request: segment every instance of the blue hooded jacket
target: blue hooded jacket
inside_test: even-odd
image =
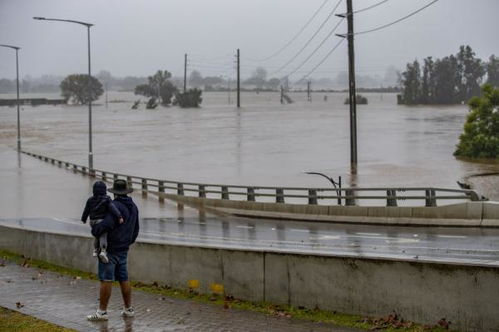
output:
[[[103,220],[92,227],[92,235],[98,237],[107,232],[108,245],[107,250],[110,253],[119,253],[128,251],[130,245],[134,243],[139,233],[139,216],[138,209],[131,197],[125,196],[117,196],[113,201],[114,204],[124,218],[125,222],[119,225],[118,219],[113,214],[109,212]]]
[[[88,199],[85,206],[81,219],[84,224],[89,216],[91,220],[96,220],[103,219],[109,211],[116,217],[119,218],[121,217],[121,213],[114,205],[111,198],[107,194],[107,188],[105,183],[101,181],[96,181],[93,186],[93,196]]]

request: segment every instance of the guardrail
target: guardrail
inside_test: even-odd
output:
[[[344,200],[345,206],[357,206],[359,200],[378,201],[382,200],[390,207],[398,206],[398,202],[407,200],[424,202],[424,207],[437,207],[437,201],[454,201],[458,200],[479,201],[480,197],[474,190],[435,188],[431,187],[387,188],[314,188],[292,187],[251,186],[216,184],[183,182],[160,179],[148,178],[94,169],[90,170],[88,167],[28,152],[22,150],[22,153],[61,167],[109,182],[119,179],[123,179],[127,181],[130,187],[141,190],[142,194],[146,195],[150,193],[157,194],[160,201],[164,201],[164,194],[204,198],[212,198],[226,200],[243,200],[252,202],[263,201],[267,202],[318,205],[342,205]]]

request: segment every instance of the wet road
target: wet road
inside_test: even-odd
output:
[[[393,227],[358,225],[314,223],[269,220],[211,216],[200,213],[198,217],[156,218],[146,218],[141,220],[141,232],[138,240],[157,243],[223,248],[258,250],[275,252],[373,258],[382,258],[398,260],[442,262],[486,266],[499,266],[499,229],[443,228],[407,227]],[[42,219],[1,219],[0,225],[75,234],[89,234],[89,226],[71,218],[44,218]]]

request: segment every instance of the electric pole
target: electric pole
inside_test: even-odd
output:
[[[354,45],[354,18],[352,0],[347,0],[347,13],[348,35],[348,46],[349,68],[349,90],[350,112],[350,125],[351,147],[351,167],[353,172],[356,173],[357,169],[357,125],[356,102],[355,68]]]
[[[184,56],[184,83],[183,90],[185,94],[187,87],[187,52]]]
[[[237,108],[240,108],[240,51],[241,50],[237,49]]]
[[[307,99],[310,103],[312,101],[311,94],[311,82],[309,79],[307,82]]]

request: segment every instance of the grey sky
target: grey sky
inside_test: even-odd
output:
[[[247,75],[258,65],[266,67],[270,74],[298,51],[339,0],[331,0],[301,37],[279,56],[266,62],[255,62],[249,60],[270,55],[287,42],[301,27],[324,0],[99,0],[0,0],[0,43],[20,45],[21,75],[39,76],[43,74],[63,75],[86,71],[86,32],[84,27],[65,23],[36,21],[31,17],[40,16],[87,21],[96,24],[92,29],[92,71],[109,70],[114,76],[137,75],[149,75],[159,68],[171,70],[175,75],[182,75],[183,53],[190,53],[190,69],[200,69],[204,75],[234,75],[233,62],[236,48],[241,48],[243,73]],[[499,19],[499,0],[441,0],[434,5],[413,17],[392,27],[356,38],[356,61],[359,74],[383,74],[389,64],[401,68],[409,61],[431,55],[439,57],[456,52],[460,44],[470,44],[480,57],[485,58],[492,54],[499,55]],[[430,2],[430,0],[391,0],[377,8],[355,15],[355,30],[360,31],[391,22]],[[336,77],[338,71],[347,69],[346,43],[343,43],[331,57],[315,72],[314,77]],[[325,28],[295,62],[275,76],[283,76],[296,67],[315,47],[339,20],[335,17],[326,24]],[[0,77],[15,77],[13,52],[0,48]],[[332,37],[326,44],[293,79],[297,79],[315,65],[336,43],[339,37]],[[354,9],[364,8],[381,0],[354,0]],[[342,23],[337,32],[346,32],[346,24]],[[346,11],[344,0],[336,12]]]

